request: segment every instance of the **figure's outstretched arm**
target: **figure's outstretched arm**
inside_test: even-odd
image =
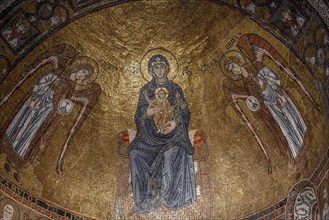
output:
[[[54,56],[52,56],[45,59],[21,78],[18,80],[10,91],[0,102],[0,106],[7,102],[7,101],[18,88],[23,84],[26,79],[34,73],[41,67],[47,64],[47,63],[51,63],[53,65],[53,69],[57,69],[58,67],[58,61],[56,57]]]

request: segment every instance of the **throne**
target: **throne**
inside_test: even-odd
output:
[[[148,214],[142,215],[137,213],[133,216],[127,217],[127,214],[134,205],[134,201],[131,183],[131,179],[129,151],[129,145],[136,136],[136,131],[127,129],[119,133],[118,138],[117,153],[120,158],[120,165],[117,177],[115,202],[115,206],[113,216],[114,219],[135,219],[137,214],[139,219],[155,219],[160,216],[164,219],[175,219],[179,218],[190,219],[207,219],[211,218],[211,209],[212,205],[210,187],[208,164],[208,157],[207,134],[201,129],[189,131],[189,137],[195,149],[193,156],[195,175],[197,198],[192,204],[180,210],[176,211],[165,210],[160,208]]]

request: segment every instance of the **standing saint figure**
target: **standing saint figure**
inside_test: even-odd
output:
[[[186,102],[182,88],[172,81],[167,78],[168,73],[170,70],[170,65],[166,57],[160,54],[156,54],[151,57],[148,62],[148,68],[149,72],[152,76],[152,80],[141,88],[137,108],[135,115],[135,121],[137,129],[137,133],[135,138],[130,145],[131,175],[132,184],[135,206],[130,212],[149,213],[162,205],[171,210],[177,210],[191,204],[196,197],[194,170],[192,155],[194,150],[188,135],[188,129],[190,118],[190,111]],[[171,120],[159,130],[155,121],[155,117],[159,111],[163,111],[160,105],[150,105],[150,100],[157,100],[156,93],[161,90],[168,91],[168,98],[165,97],[169,102],[173,110],[173,116]]]

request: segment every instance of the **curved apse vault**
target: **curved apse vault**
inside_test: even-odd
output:
[[[1,185],[0,210],[10,219],[159,219],[264,219],[324,219],[328,212],[328,87],[329,64],[327,55],[329,41],[328,28],[321,18],[326,4],[302,1],[154,1],[69,1],[7,1],[2,4],[0,31],[0,95]],[[169,73],[163,84],[154,67],[163,67]],[[150,151],[141,158],[139,153],[151,146],[163,150],[151,155]],[[145,114],[151,106],[162,110],[151,116]],[[173,130],[166,135],[164,130],[170,121],[175,122]]]

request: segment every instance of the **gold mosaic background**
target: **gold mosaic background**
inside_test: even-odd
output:
[[[291,92],[302,110],[304,116],[311,124],[314,137],[308,153],[309,161],[308,168],[302,172],[301,179],[309,177],[328,146],[328,124],[320,96],[313,83],[311,75],[301,61],[278,40],[253,21],[237,12],[213,3],[196,1],[187,3],[175,1],[138,1],[105,9],[81,18],[58,31],[31,52],[20,62],[0,88],[0,93],[4,94],[21,74],[34,60],[37,56],[53,46],[63,43],[75,46],[81,54],[94,58],[100,66],[100,74],[97,81],[101,86],[102,93],[97,104],[78,132],[68,150],[64,165],[64,172],[61,176],[55,173],[56,164],[68,131],[77,112],[65,117],[48,146],[45,155],[39,157],[26,169],[22,170],[21,175],[24,189],[66,208],[100,219],[110,219],[113,211],[117,172],[119,161],[116,151],[118,133],[127,128],[135,129],[134,117],[139,90],[145,82],[139,72],[139,61],[148,50],[159,47],[163,47],[175,54],[180,65],[180,75],[175,81],[182,86],[192,112],[191,117],[190,130],[201,128],[208,132],[209,164],[213,201],[213,216],[222,219],[236,218],[265,207],[283,198],[295,183],[296,167],[280,154],[273,138],[261,121],[254,118],[253,122],[265,143],[272,161],[273,169],[272,175],[267,174],[266,160],[256,142],[239,117],[229,105],[220,87],[225,78],[216,62],[228,50],[224,47],[232,37],[248,33],[258,34],[269,41],[281,54],[300,77],[305,87],[309,89],[320,105],[321,111],[317,112],[301,92],[300,88],[270,61],[266,60],[267,64],[279,73],[285,89]],[[50,65],[40,69],[30,78],[24,84],[1,109],[0,123],[2,124],[20,99],[30,91],[37,79],[50,69]],[[192,75],[182,74],[185,67],[190,68]],[[1,154],[1,167],[6,158]]]

